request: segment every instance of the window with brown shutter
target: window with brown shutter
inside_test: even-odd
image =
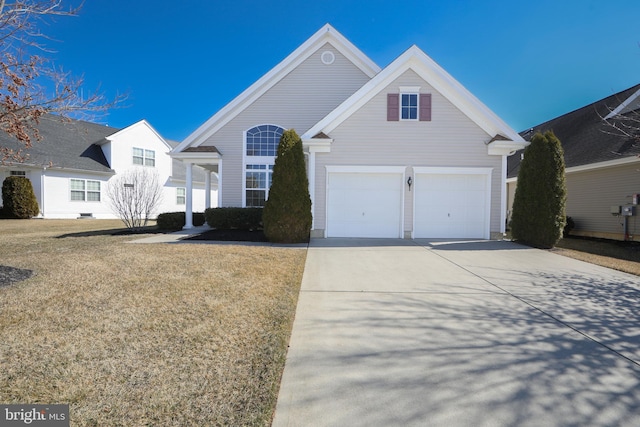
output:
[[[400,98],[398,93],[388,93],[387,96],[387,121],[399,121],[399,98]]]
[[[431,94],[420,94],[419,109],[419,121],[431,121],[432,109],[432,105]]]

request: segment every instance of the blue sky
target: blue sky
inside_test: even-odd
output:
[[[181,141],[218,110],[276,65],[327,22],[332,25],[382,68],[413,44],[417,45],[517,131],[522,130],[632,86],[640,82],[640,0],[563,0],[511,1],[413,0],[396,1],[368,0],[197,0],[168,1],[160,0],[87,0],[78,17],[59,17],[42,30],[57,40],[48,42],[55,63],[76,75],[83,75],[87,92],[98,87],[109,98],[123,92],[130,94],[124,108],[115,109],[98,121],[117,127],[125,127],[144,118],[166,138]]]

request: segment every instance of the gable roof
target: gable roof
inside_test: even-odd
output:
[[[488,134],[492,137],[499,135],[504,139],[525,143],[520,135],[510,127],[441,67],[415,45],[406,51],[319,122],[302,135],[302,140],[308,140],[321,133],[325,134],[329,133],[407,70],[412,70],[444,96]]]
[[[189,147],[197,147],[209,137],[239,114],[257,99],[280,81],[300,64],[326,43],[330,44],[343,55],[351,61],[370,78],[376,75],[381,69],[375,63],[330,25],[326,24],[305,42],[275,67],[215,114],[185,139],[173,152],[180,152]]]
[[[617,111],[629,114],[639,107],[637,98],[640,91],[640,83],[630,88],[563,115],[533,127],[520,133],[528,140],[537,132],[543,133],[550,130],[558,137],[564,150],[565,167],[570,168],[606,162],[616,161],[640,155],[640,145],[637,141],[612,133],[603,119],[613,111]],[[521,160],[521,151],[508,159],[507,177],[512,178],[517,177]]]
[[[37,126],[41,140],[33,143],[32,147],[27,150],[28,157],[25,162],[19,164],[27,166],[48,167],[83,170],[95,172],[110,173],[114,172],[110,167],[99,144],[103,142],[107,137],[116,133],[120,129],[79,120],[66,120],[56,115],[48,114],[41,117]],[[13,136],[0,131],[0,145],[16,150],[25,147],[20,143]]]
[[[120,136],[129,132],[138,127],[143,127],[147,129],[154,135],[166,146],[168,150],[172,150],[172,146],[145,120],[143,119],[139,121],[110,135],[100,142],[101,145],[107,143],[112,142]]]

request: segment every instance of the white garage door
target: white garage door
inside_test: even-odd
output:
[[[414,225],[414,238],[474,238],[489,239],[489,216],[490,212],[489,187],[490,177],[487,173],[477,174],[444,174],[438,173],[420,174],[416,173],[415,180]]]
[[[401,237],[401,219],[402,205],[403,175],[399,173],[358,173],[330,172],[328,178],[327,211],[327,237],[363,237],[396,238]]]

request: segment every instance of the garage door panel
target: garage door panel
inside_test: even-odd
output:
[[[327,203],[327,237],[399,237],[401,224],[402,186],[402,174],[352,173],[330,173]]]
[[[414,213],[414,237],[419,238],[486,238],[488,233],[487,212],[487,176],[483,174],[416,174]]]

